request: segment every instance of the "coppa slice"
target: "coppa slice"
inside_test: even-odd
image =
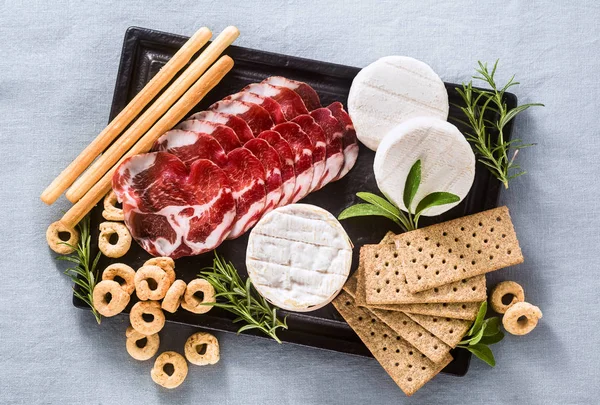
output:
[[[235,100],[249,103],[258,105],[262,107],[270,114],[272,121],[276,124],[282,123],[286,121],[282,109],[278,102],[271,98],[258,95],[253,93],[242,91],[226,97],[224,100]]]
[[[308,111],[304,103],[298,94],[288,88],[262,83],[255,83],[247,86],[242,90],[244,91],[260,95],[261,96],[270,97],[280,104],[281,107],[286,120],[290,120],[301,114],[307,114]]]
[[[281,164],[280,156],[277,152],[265,139],[256,138],[244,144],[244,148],[249,150],[258,158],[265,168],[266,176],[265,182],[266,196],[266,201],[263,215],[275,208],[281,199],[282,195],[282,187]]]
[[[261,217],[265,209],[266,199],[265,179],[266,175],[264,165],[247,149],[243,148],[239,148],[234,150],[227,155],[228,163],[222,168],[230,182],[236,206],[236,218],[230,233],[226,239],[234,239],[240,236],[256,223]]]
[[[310,192],[316,190],[322,178],[325,171],[326,155],[326,139],[324,131],[322,129],[310,115],[304,114],[293,119],[292,122],[297,123],[307,135],[312,143],[313,149],[313,164],[314,172],[310,188]]]
[[[227,159],[226,154],[219,142],[213,136],[202,133],[175,129],[167,132],[159,138],[153,147],[152,151],[155,152],[161,151],[170,153],[176,156],[189,167],[194,162],[199,159],[208,159],[221,167],[226,163]]]
[[[246,263],[249,276],[258,292],[275,305],[288,310],[305,312],[317,309],[327,304],[339,293],[349,274],[352,258],[352,246],[349,238],[343,228],[333,215],[319,207],[303,204],[294,204],[278,208],[263,217],[249,235]]]
[[[238,116],[246,122],[252,131],[253,135],[256,136],[261,132],[269,129],[273,126],[273,122],[269,114],[265,109],[258,105],[235,100],[224,100],[213,104],[208,109],[212,111],[226,113]]]
[[[149,253],[156,256],[169,256],[173,258],[204,253],[217,247],[229,233],[236,215],[235,206],[231,186],[225,174],[217,165],[206,159],[199,159],[188,167],[174,155],[163,151],[134,156],[124,161],[118,168],[113,178],[113,189],[122,203],[125,216],[125,222],[135,240]]]
[[[325,134],[327,143],[326,148],[326,159],[324,172],[320,182],[317,188],[320,188],[327,184],[337,177],[344,165],[344,159],[342,139],[343,133],[343,128],[338,120],[334,117],[329,109],[325,108],[320,108],[311,112],[310,115],[314,118],[316,122],[323,130]]]
[[[207,134],[215,138],[227,153],[242,146],[241,142],[234,131],[230,128],[226,126],[206,121],[194,120],[187,120],[180,123],[180,128],[184,130]]]
[[[266,141],[276,150],[280,157],[282,182],[282,196],[277,206],[283,206],[292,203],[294,196],[295,185],[296,179],[294,165],[294,154],[288,142],[276,131],[269,130],[262,133],[257,137]]]
[[[347,112],[344,110],[343,105],[339,102],[335,102],[327,107],[332,113],[332,114],[340,123],[344,129],[342,139],[344,159],[344,165],[336,177],[333,181],[338,180],[346,175],[352,168],[356,162],[357,158],[358,158],[359,148],[355,130],[351,119]]]
[[[191,116],[186,120],[194,120],[207,121],[224,125],[233,129],[240,141],[240,142],[244,143],[254,138],[251,130],[246,121],[232,114],[222,113],[211,111],[202,111]],[[176,128],[181,128],[179,124]]]
[[[457,195],[462,200],[468,193],[473,183],[475,172],[475,157],[471,147],[462,134],[455,126],[445,121],[428,117],[418,117],[407,121],[394,128],[384,139],[379,146],[374,159],[374,173],[379,189],[403,210],[407,211],[403,199],[405,184],[409,171],[417,160],[421,160],[421,182],[413,201],[412,212],[414,213],[418,203],[431,192],[447,192]],[[422,216],[434,216],[442,214],[457,205],[461,201],[431,208],[423,211]]]
[[[313,147],[311,142],[306,134],[297,123],[289,122],[288,123],[280,124],[274,127],[273,130],[279,133],[289,144],[294,154],[294,164],[296,179],[295,183],[294,196],[291,202],[296,202],[307,195],[310,191],[314,172],[312,156],[313,154]]]
[[[293,80],[278,76],[273,76],[266,79],[261,82],[277,86],[286,87],[296,92],[301,97],[305,104],[307,109],[310,111],[321,107],[319,96],[311,86],[303,82]]]

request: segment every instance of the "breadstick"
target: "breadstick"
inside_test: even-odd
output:
[[[119,137],[112,146],[99,157],[71,187],[66,194],[67,199],[72,202],[78,201],[124,154],[182,95],[208,68],[231,43],[240,35],[237,28],[230,26],[225,29],[198,57],[181,75],[135,122],[123,135]]]
[[[172,79],[208,41],[212,34],[208,28],[204,27],[198,30],[169,61],[110,123],[52,182],[44,191],[40,197],[43,202],[51,206],[59,197],[93,161],[96,157],[106,149],[110,144],[136,117],[143,109]]]
[[[65,214],[61,220],[62,224],[77,224],[103,197],[111,188],[112,178],[119,165],[126,159],[131,156],[149,151],[157,139],[165,132],[170,129],[186,115],[193,107],[197,105],[208,92],[217,85],[233,66],[233,60],[228,56],[223,56],[203,75],[196,82],[138,142],[103,176],[101,180],[97,183],[70,209]]]

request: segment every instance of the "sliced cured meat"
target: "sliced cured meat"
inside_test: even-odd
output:
[[[291,202],[297,202],[309,193],[314,171],[312,158],[313,150],[312,144],[306,133],[302,130],[298,124],[292,122],[288,122],[273,127],[273,130],[279,133],[289,144],[294,154],[294,163],[296,179],[294,192],[294,196]]]
[[[292,203],[294,196],[295,184],[296,180],[294,164],[294,154],[289,144],[278,132],[269,130],[263,132],[257,137],[266,141],[276,150],[280,157],[282,184],[282,196],[277,206],[283,206]]]
[[[281,158],[275,149],[264,139],[256,138],[244,144],[244,148],[248,149],[258,158],[265,168],[265,182],[266,200],[263,215],[275,208],[281,199],[282,195]]]
[[[235,100],[249,103],[258,105],[262,107],[269,113],[272,120],[275,124],[283,123],[283,122],[287,121],[285,117],[281,108],[280,104],[270,97],[266,97],[262,96],[252,93],[242,91],[229,96],[223,100]]]
[[[278,76],[273,76],[266,79],[261,82],[277,86],[285,87],[294,91],[301,97],[305,104],[307,109],[310,111],[321,107],[319,96],[311,86],[303,82],[293,80]]]
[[[240,236],[256,223],[262,215],[265,209],[266,201],[265,179],[266,175],[264,167],[258,158],[253,155],[248,149],[243,148],[239,148],[234,150],[227,155],[228,161],[223,169],[230,182],[236,206],[236,217],[232,228],[227,239],[234,239]]]
[[[344,159],[344,166],[333,181],[340,179],[347,174],[354,165],[358,157],[359,147],[355,129],[354,128],[352,121],[348,113],[344,109],[342,103],[338,102],[335,102],[326,107],[331,111],[333,116],[340,122],[344,129],[342,139]]]
[[[252,131],[253,135],[256,136],[263,131],[269,129],[273,126],[273,122],[269,114],[265,109],[258,105],[235,100],[224,100],[213,104],[208,109],[212,111],[230,114],[234,115],[244,120],[248,125]]]
[[[113,178],[113,189],[122,203],[126,223],[134,239],[149,253],[156,256],[169,256],[173,258],[190,255],[197,255],[213,249],[221,243],[229,233],[236,217],[235,203],[230,183],[223,170],[209,160],[201,159],[194,162],[189,168],[174,155],[164,152],[154,152],[134,156],[124,161],[118,168]]]
[[[300,96],[293,91],[285,87],[275,86],[265,83],[256,83],[246,86],[242,91],[253,93],[262,96],[271,98],[280,104],[282,110],[286,120],[290,120],[301,114],[307,114],[308,111]]]
[[[221,167],[227,162],[226,154],[222,146],[213,136],[196,132],[176,129],[167,132],[158,139],[152,150],[156,152],[161,151],[170,153],[176,156],[185,164],[189,167],[194,162],[199,159],[208,159]]]
[[[187,120],[180,123],[180,128],[184,130],[207,134],[215,138],[227,153],[241,146],[241,143],[235,132],[230,128],[223,125],[201,120]]]
[[[307,135],[311,141],[313,148],[313,166],[314,170],[313,177],[310,188],[310,192],[317,189],[325,170],[326,154],[326,138],[323,130],[310,115],[304,114],[293,119],[292,122],[297,123]]]
[[[334,117],[329,109],[325,108],[320,108],[309,113],[323,130],[327,139],[325,170],[318,187],[320,188],[327,184],[337,177],[344,165],[343,145],[342,141],[343,133],[343,128],[338,120]]]
[[[202,111],[191,116],[186,120],[198,120],[211,122],[224,125],[233,129],[240,141],[240,142],[244,143],[254,138],[254,136],[246,121],[234,115],[230,114],[211,111]],[[176,127],[180,129],[180,126]]]

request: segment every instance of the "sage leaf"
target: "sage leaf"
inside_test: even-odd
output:
[[[477,344],[472,346],[468,346],[467,349],[477,357],[485,362],[492,367],[496,366],[495,365],[495,359],[493,354],[490,348],[483,344]]]
[[[357,204],[347,208],[339,214],[338,219],[341,220],[354,217],[369,216],[373,215],[378,216],[382,216],[392,220],[397,224],[400,225],[398,218],[393,215],[389,212],[377,206],[370,204]]]
[[[366,192],[359,192],[355,194],[361,199],[373,205],[377,206],[393,215],[393,216],[397,217],[401,214],[399,208],[394,205],[384,198],[372,193]]]
[[[426,196],[421,200],[417,206],[415,213],[416,216],[420,216],[421,213],[426,210],[433,207],[443,205],[454,203],[460,201],[460,197],[454,194],[446,192],[433,192]]]
[[[476,318],[470,330],[468,331],[467,336],[471,336],[477,331],[480,329],[483,323],[487,310],[487,301],[483,301],[480,307]]]
[[[406,180],[404,189],[403,200],[405,206],[409,213],[411,210],[411,205],[419,187],[421,180],[421,161],[417,160],[413,165],[410,170]]]
[[[504,337],[504,333],[500,330],[499,332],[493,335],[489,336],[483,336],[479,343],[480,344],[487,345],[491,345],[500,342]]]
[[[482,338],[485,330],[482,326],[482,328],[476,331],[476,333],[469,338],[461,341],[459,344],[462,345],[468,345],[470,346],[478,344]]]
[[[500,319],[497,317],[493,317],[485,320],[483,330],[484,328],[484,332],[483,335],[486,336],[491,336],[495,335],[500,331],[499,327]]]

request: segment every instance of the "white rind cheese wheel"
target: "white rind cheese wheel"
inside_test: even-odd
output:
[[[425,63],[410,57],[398,56],[388,56],[379,59],[361,70],[354,79],[348,96],[348,112],[352,119],[358,139],[367,147],[375,151],[383,138],[393,127],[406,120],[420,116],[427,116],[447,120],[449,110],[448,95],[443,82],[437,74]]]
[[[346,232],[334,216],[322,208],[305,204],[293,204],[278,208],[265,215],[252,230],[249,237],[246,260],[247,270],[253,284],[259,293],[275,306],[291,311],[305,312],[318,309],[329,303],[337,295],[348,278],[352,259],[352,245]]]
[[[393,128],[382,141],[376,153],[374,161],[374,172],[379,189],[402,209],[406,211],[403,199],[405,184],[410,169],[417,160],[421,160],[421,183],[415,196],[411,208],[414,213],[419,201],[431,192],[450,192],[464,199],[472,185],[475,173],[475,156],[468,142],[462,134],[454,125],[442,120],[424,117],[409,120]],[[442,214],[458,204],[456,203],[433,207],[423,212],[422,216],[434,216]]]

